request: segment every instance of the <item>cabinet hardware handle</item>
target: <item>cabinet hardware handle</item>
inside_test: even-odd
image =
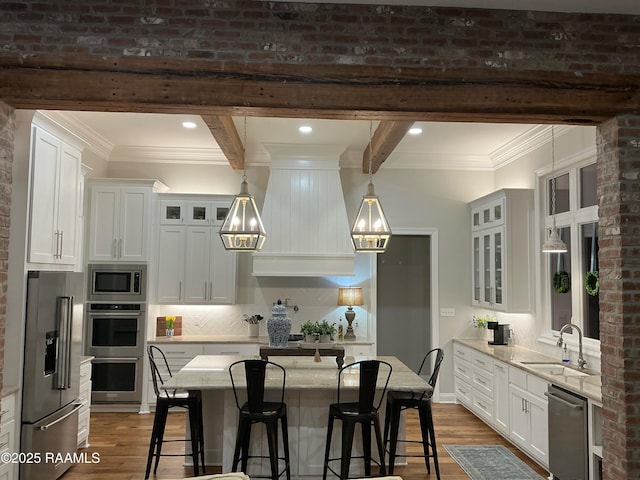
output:
[[[59,240],[60,238],[59,245],[59,254],[58,258],[62,259],[63,257],[63,247],[64,231],[61,230],[59,234]]]
[[[204,301],[206,301],[208,300],[207,295],[208,291],[207,287],[207,283],[205,280],[204,285]]]
[[[477,359],[476,358],[476,362],[479,364],[484,366],[486,363],[484,361]]]
[[[212,284],[212,282],[209,282],[209,301],[213,301]]]
[[[476,382],[484,386],[486,386],[486,382],[484,382],[484,381],[480,379],[476,379]]]
[[[118,244],[118,258],[122,258],[122,238],[120,238]]]
[[[112,244],[113,259],[117,259],[117,244],[118,240],[115,238],[114,237]]]
[[[501,370],[501,371],[504,370],[503,366],[501,365],[495,365],[495,368]]]
[[[463,391],[465,390],[459,388],[459,390],[462,394],[466,396],[467,395],[466,391]]]
[[[178,298],[180,302],[182,299],[182,281],[179,281],[179,298]]]
[[[9,410],[2,410],[4,411],[0,411],[0,416],[1,416],[5,415],[9,413]]]

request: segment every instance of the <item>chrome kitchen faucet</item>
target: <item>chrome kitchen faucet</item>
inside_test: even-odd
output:
[[[559,336],[557,343],[557,347],[562,347],[563,343],[563,335],[566,330],[570,328],[574,329],[578,332],[579,336],[579,354],[577,363],[580,369],[584,369],[587,363],[584,359],[583,354],[583,341],[582,343],[583,335],[581,329],[577,325],[570,323],[563,325],[560,331]]]

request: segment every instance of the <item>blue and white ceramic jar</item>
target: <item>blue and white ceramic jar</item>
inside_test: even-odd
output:
[[[270,347],[275,348],[288,348],[288,341],[291,329],[291,319],[287,317],[287,309],[279,299],[277,304],[273,306],[271,316],[267,321],[267,329],[269,337]]]

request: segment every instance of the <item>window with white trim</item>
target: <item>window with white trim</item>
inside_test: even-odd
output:
[[[599,341],[599,292],[598,269],[598,212],[596,190],[596,165],[592,158],[590,162],[582,162],[553,173],[556,185],[555,217],[560,237],[568,247],[567,253],[558,253],[546,254],[546,272],[543,291],[546,291],[546,303],[550,321],[549,327],[552,332],[558,332],[566,323],[574,323],[581,328],[585,337]],[[546,201],[546,212],[544,217],[545,235],[553,225],[553,219],[551,203],[552,193],[552,173],[542,179]]]

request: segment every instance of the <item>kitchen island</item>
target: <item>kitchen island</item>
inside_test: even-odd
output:
[[[292,476],[298,477],[316,478],[322,475],[325,443],[329,404],[336,401],[338,371],[334,361],[315,362],[309,357],[276,357],[271,359],[284,367],[287,373],[285,399],[287,406]],[[190,391],[198,390],[202,391],[205,435],[205,460],[207,465],[221,465],[223,472],[231,471],[237,424],[237,410],[228,371],[229,365],[235,361],[252,357],[229,355],[201,355],[196,357],[182,369],[164,386],[168,389],[178,388]],[[427,382],[394,357],[369,357],[389,362],[393,369],[388,388],[394,390],[432,390]],[[359,377],[358,371],[354,370],[343,376],[342,392],[355,398]],[[261,455],[267,455],[267,445],[256,427],[251,449]],[[268,475],[269,467],[267,463],[260,464],[254,459],[249,465],[249,473],[253,475]],[[332,457],[338,455],[340,442],[340,428],[334,434]],[[354,474],[364,474],[362,462],[354,461],[352,469]],[[360,454],[360,436],[358,428],[354,446],[354,455]],[[270,381],[267,377],[267,387]]]

